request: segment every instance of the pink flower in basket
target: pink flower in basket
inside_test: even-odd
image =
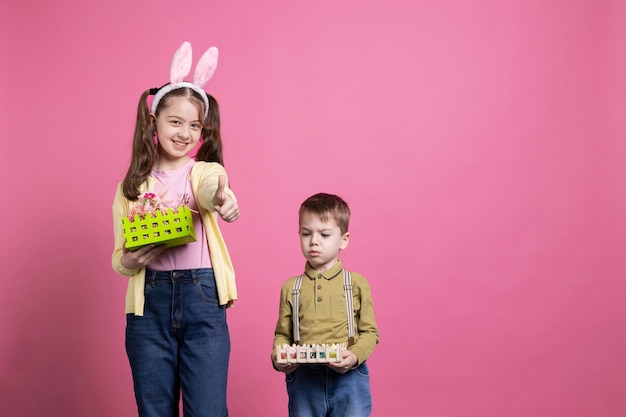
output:
[[[158,210],[163,214],[167,214],[168,207],[164,206],[165,201],[163,197],[153,192],[146,192],[139,196],[136,203],[131,204],[128,211],[127,216],[130,221],[133,221],[137,214],[143,220],[147,214],[154,216]],[[189,197],[185,195],[180,202],[181,205],[188,205],[189,201]],[[178,207],[171,208],[173,213],[178,213]],[[161,193],[165,194],[168,189],[164,189]]]
[[[165,214],[166,208],[162,206],[160,197],[156,194],[152,192],[146,192],[138,197],[137,202],[132,204],[129,208],[127,215],[128,219],[132,221],[137,214],[142,219],[148,214],[154,216],[158,210]]]

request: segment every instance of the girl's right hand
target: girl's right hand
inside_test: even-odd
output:
[[[123,266],[128,269],[138,269],[146,266],[165,250],[168,249],[166,245],[147,245],[135,251],[128,251],[124,245],[123,250],[123,254],[120,261]]]

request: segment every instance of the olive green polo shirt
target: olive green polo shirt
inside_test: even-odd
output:
[[[300,344],[338,343],[348,343],[348,325],[345,295],[343,281],[343,267],[340,260],[336,265],[320,274],[307,263],[300,293],[299,302]],[[379,339],[378,329],[375,321],[373,304],[370,287],[364,276],[351,271],[352,280],[355,338],[355,343],[350,349],[358,358],[358,365],[367,359],[373,351]],[[281,287],[279,315],[275,331],[274,345],[293,344],[292,303],[292,291],[297,277],[291,277]]]

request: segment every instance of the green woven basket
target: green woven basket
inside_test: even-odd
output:
[[[187,206],[179,206],[176,213],[173,212],[172,208],[168,208],[167,213],[163,214],[159,209],[154,215],[146,214],[142,220],[137,214],[133,220],[129,220],[126,216],[122,220],[123,231],[126,243],[126,248],[132,251],[136,250],[143,246],[150,244],[165,244],[170,247],[182,245],[196,240],[191,209]]]

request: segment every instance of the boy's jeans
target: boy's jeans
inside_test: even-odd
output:
[[[226,393],[230,340],[226,319],[225,306],[219,306],[213,270],[205,269],[170,271],[146,271],[145,301],[144,316],[127,315],[126,348],[132,371],[136,398],[140,417],[178,417],[180,393],[182,388],[184,416],[189,417],[226,417],[228,413],[226,403]]]
[[[342,375],[324,365],[316,364],[300,364],[294,372],[286,375],[286,382],[289,399],[289,417],[368,417],[371,413],[372,403],[370,389],[369,372],[366,364],[362,363],[359,367]]]

